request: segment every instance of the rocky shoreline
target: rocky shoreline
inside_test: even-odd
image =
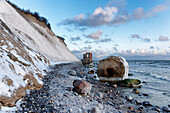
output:
[[[125,93],[118,88],[115,87],[111,84],[100,82],[101,81],[95,79],[95,77],[90,76],[89,77],[87,73],[83,72],[84,70],[83,66],[79,64],[73,64],[69,63],[71,64],[60,64],[50,67],[50,70],[44,78],[44,85],[42,89],[40,90],[36,90],[27,92],[27,95],[21,101],[20,107],[19,107],[17,112],[38,112],[61,113],[132,113],[141,113],[139,112],[145,113],[168,112],[168,108],[160,108],[157,106],[153,106],[148,102],[140,102],[134,99],[133,98],[133,97],[129,95],[125,95]],[[91,84],[92,88],[90,94],[86,95],[81,94],[77,93],[73,87],[73,81],[77,79],[80,80],[85,80]],[[75,74],[70,75],[68,71],[71,71],[74,70]]]

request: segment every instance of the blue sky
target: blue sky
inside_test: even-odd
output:
[[[56,35],[63,36],[68,47],[78,58],[82,58],[82,54],[85,52],[92,52],[95,59],[99,59],[104,58],[111,55],[120,55],[128,59],[156,59],[161,60],[166,59],[170,59],[170,20],[169,22],[170,14],[170,0],[47,0],[9,0],[14,3],[20,7],[25,9],[29,9],[33,12],[39,12],[40,15],[47,18],[51,24],[52,28]]]

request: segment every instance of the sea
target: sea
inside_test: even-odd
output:
[[[136,94],[132,92],[134,88],[120,87],[119,88],[125,92],[123,93],[125,93],[132,96],[135,99],[141,102],[146,101],[150,102],[153,105],[161,107],[166,106],[167,108],[169,104],[170,106],[170,60],[128,60],[129,68],[129,73],[134,75],[128,77],[128,78],[133,79],[139,79],[142,83],[142,87],[137,89],[140,91],[140,94]],[[97,64],[95,67],[97,68]]]
[[[125,92],[131,95],[137,100],[141,101],[141,102],[145,101],[149,101],[152,105],[160,106],[161,107],[170,105],[170,60],[129,60],[131,61],[127,61],[129,65],[129,73],[134,74],[131,76],[129,76],[129,78],[142,80],[140,81],[144,83],[142,83],[142,87],[140,89],[139,87],[140,94],[136,94],[132,93],[133,88],[122,88]],[[147,94],[149,96],[143,96],[143,94]]]

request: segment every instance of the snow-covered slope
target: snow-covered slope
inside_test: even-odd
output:
[[[38,89],[42,87],[43,70],[52,63],[56,62],[67,62],[65,61],[73,62],[77,62],[79,61],[68,49],[62,39],[58,38],[46,25],[39,21],[35,19],[35,17],[23,13],[14,8],[4,0],[0,0],[0,109],[1,105],[8,106],[14,106],[15,101],[25,95],[25,89]]]
[[[62,41],[54,35],[49,33],[49,29],[47,27],[41,26],[37,23],[30,20],[31,19],[26,18],[20,14],[4,0],[0,0],[0,19],[10,28],[13,33],[20,36],[21,40],[28,44],[29,46],[33,48],[37,51],[42,53],[46,56],[47,56],[49,60],[54,61],[78,61],[78,59],[73,55],[71,53],[67,48],[64,43],[61,43]]]

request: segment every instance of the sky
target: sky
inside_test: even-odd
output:
[[[112,55],[124,56],[128,60],[170,60],[170,9],[170,0],[9,0],[12,2],[20,7],[20,8],[29,9],[33,12],[39,12],[40,16],[46,17],[50,23],[55,34],[64,38],[65,38],[65,42],[72,53],[76,55],[80,59],[82,58],[82,54],[86,52],[93,52],[93,59],[98,60],[105,58]]]

